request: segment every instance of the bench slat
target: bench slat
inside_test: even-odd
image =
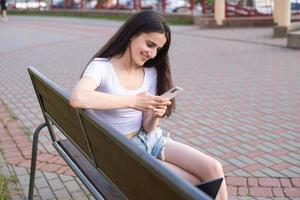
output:
[[[108,181],[106,177],[100,173],[99,172],[91,163],[87,161],[83,154],[69,141],[65,139],[66,140],[60,140],[57,142],[65,151],[68,155],[77,165],[81,170],[94,186],[99,192],[100,190],[102,194],[106,199],[113,200],[123,200],[127,199],[117,188],[113,187],[110,181]]]
[[[150,155],[140,149],[119,133],[109,130],[104,129],[102,125],[103,125],[91,119],[84,111],[80,112],[82,123],[90,141],[97,168],[99,168],[129,199],[134,200],[172,199],[172,200],[195,199],[210,199],[193,186],[182,179],[176,176],[150,156]],[[173,182],[169,181],[173,178]]]
[[[51,120],[55,123],[60,130],[64,132],[65,136],[66,136],[77,145],[78,145],[81,150],[92,160],[92,156],[90,151],[88,142],[82,129],[75,109],[70,106],[66,95],[61,92],[60,94],[58,90],[54,90],[51,86],[44,83],[44,80],[34,77],[34,82],[40,98],[42,102],[42,106],[46,114],[50,116]]]

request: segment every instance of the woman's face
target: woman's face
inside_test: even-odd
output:
[[[152,33],[142,33],[135,37],[133,37],[130,44],[131,56],[132,61],[138,66],[143,66],[145,62],[146,62],[150,59],[154,58],[157,54],[159,50],[163,47],[167,40],[164,33],[150,32]]]

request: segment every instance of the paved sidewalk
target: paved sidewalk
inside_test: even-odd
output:
[[[215,157],[222,162],[226,174],[229,192],[232,199],[300,199],[300,78],[299,51],[285,48],[285,39],[271,39],[272,30],[267,28],[223,29],[200,30],[193,26],[173,26],[172,30],[173,34],[173,43],[171,47],[170,57],[175,82],[184,88],[184,94],[177,98],[177,112],[169,119],[163,121],[163,127],[171,132],[174,139],[187,143]],[[29,181],[28,170],[30,163],[32,134],[37,125],[43,121],[35,95],[26,70],[26,66],[33,66],[62,86],[69,92],[76,82],[90,57],[114,33],[121,23],[116,22],[86,19],[11,16],[8,23],[0,23],[1,48],[0,53],[0,111],[0,149],[5,161],[2,165],[9,166],[19,179],[19,186],[24,190],[24,194],[17,197],[23,199],[27,194]],[[92,198],[87,190],[59,156],[51,145],[50,139],[46,132],[42,132],[40,139],[35,195],[36,199],[87,199]]]

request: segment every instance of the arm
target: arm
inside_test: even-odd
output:
[[[145,92],[135,96],[126,96],[116,95],[95,91],[97,87],[97,82],[93,78],[87,77],[83,77],[76,85],[71,95],[70,102],[71,106],[78,108],[95,109],[103,109],[101,110],[114,109],[131,108],[143,111],[152,110],[156,106],[161,104],[161,98],[156,96],[151,95]]]
[[[165,99],[164,100],[161,106],[158,106],[154,107],[154,109],[150,111],[147,111],[143,112],[143,128],[148,132],[149,132],[158,127],[160,122],[160,120],[164,115],[166,111],[167,107],[167,105],[170,105],[171,103],[169,100]]]
[[[83,77],[76,85],[72,92],[71,96],[70,101],[71,106],[78,108],[99,109],[113,109],[128,108],[133,107],[133,101],[132,97],[128,96],[122,96],[109,94],[96,91],[95,90],[97,86],[97,85],[96,81],[92,78],[87,77]]]

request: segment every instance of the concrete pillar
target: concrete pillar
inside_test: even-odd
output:
[[[225,0],[215,0],[214,7],[214,17],[217,25],[223,25],[223,20],[225,20]]]
[[[276,4],[277,14],[276,14],[278,18],[277,19],[277,27],[276,25],[273,29],[273,36],[276,37],[286,37],[287,33],[289,30],[291,23],[291,1],[289,0],[277,0]]]
[[[280,1],[282,0],[274,0],[273,9],[273,20],[276,25],[278,22],[278,16],[280,8]]]
[[[280,7],[281,7],[278,11],[278,26],[282,26],[289,27],[291,24],[291,1],[289,0],[279,0],[280,2]]]

